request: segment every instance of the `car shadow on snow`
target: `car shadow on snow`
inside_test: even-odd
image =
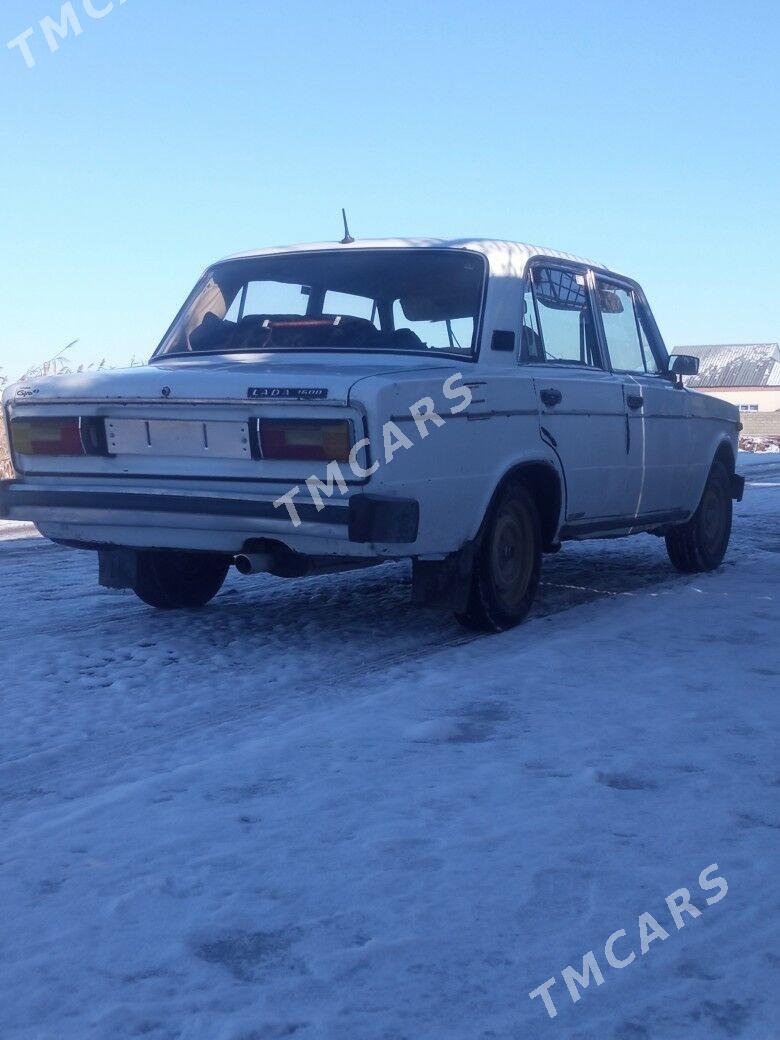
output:
[[[240,640],[249,646],[270,642],[282,642],[285,649],[300,651],[319,650],[329,643],[337,655],[352,653],[356,645],[364,653],[368,640],[381,640],[381,647],[390,653],[400,641],[408,646],[410,634],[420,648],[479,637],[462,629],[448,610],[416,607],[411,604],[411,565],[405,561],[354,572],[289,580],[262,575],[247,579],[232,573],[222,593],[204,611],[153,614],[156,634],[168,633],[187,636],[214,648]],[[596,600],[636,594],[654,586],[684,580],[672,570],[660,540],[647,536],[625,541],[566,545],[558,555],[545,557],[539,595],[530,619],[547,617]]]

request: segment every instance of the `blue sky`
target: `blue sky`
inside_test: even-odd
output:
[[[61,0],[4,0],[0,12],[0,79],[3,155],[0,165],[0,367],[11,377],[78,337],[77,360],[121,363],[151,352],[204,265],[244,248],[340,237],[340,205],[348,206],[355,235],[485,236],[535,242],[593,257],[642,281],[669,344],[780,339],[780,290],[774,257],[780,243],[780,15],[777,3],[559,2],[309,2],[270,4],[207,0],[127,0],[98,20],[84,14],[84,0],[72,0],[83,30],[50,52],[38,21],[60,14]],[[4,46],[28,28],[35,67],[28,70],[19,49]]]

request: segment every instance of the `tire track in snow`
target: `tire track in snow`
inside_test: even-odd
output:
[[[153,757],[155,772],[159,771],[160,753],[196,735],[282,710],[286,721],[322,704],[322,694],[349,696],[350,687],[399,667],[414,666],[442,652],[456,651],[489,636],[479,633],[462,633],[442,640],[440,632],[435,638],[402,647],[330,677],[313,667],[285,684],[283,694],[276,685],[268,684],[258,694],[225,705],[221,689],[215,706],[189,714],[184,722],[157,717],[129,737],[126,730],[64,743],[0,761],[0,796],[22,802],[51,793],[48,789],[69,777],[97,776],[101,786],[139,758]],[[546,561],[540,600],[522,631],[532,640],[538,623],[594,601],[649,592],[656,594],[665,586],[696,582],[697,576],[677,576],[670,570],[662,549],[647,551],[648,542],[623,541],[616,551],[614,543],[590,543],[586,549],[570,548]],[[0,564],[10,563],[44,571],[49,569],[51,553],[67,552],[46,543],[29,543],[24,547],[0,546]],[[755,553],[757,532],[777,535],[776,524],[746,514],[736,533],[731,560]],[[101,619],[101,629],[137,624],[139,618],[113,612]],[[277,588],[271,598],[285,600],[296,596],[295,587],[283,593]],[[423,630],[426,611],[420,611],[409,624]],[[350,576],[332,579],[337,587]],[[317,604],[314,611],[331,609],[326,604]],[[750,478],[759,476],[752,467]]]
[[[158,761],[160,753],[195,735],[240,723],[281,706],[291,718],[312,707],[322,707],[322,700],[311,705],[311,698],[342,689],[347,697],[351,686],[397,668],[416,665],[438,654],[457,650],[493,636],[485,633],[463,633],[448,639],[438,639],[382,655],[344,673],[327,677],[320,672],[297,678],[285,687],[283,698],[275,687],[266,687],[261,697],[247,698],[220,709],[199,712],[183,724],[159,726],[132,739],[125,733],[72,742],[0,762],[0,798],[18,797],[20,783],[25,785],[33,798],[48,793],[46,789],[74,774],[82,780],[87,773],[101,772],[110,767],[104,781],[109,782],[119,769],[127,768],[135,758],[153,754]],[[521,631],[533,639],[536,624],[588,603],[625,594],[631,595],[683,580],[657,571],[653,581],[644,573],[630,590],[612,590],[545,581],[541,600]],[[545,602],[544,589],[557,590],[552,602]],[[114,624],[122,619],[111,619]]]

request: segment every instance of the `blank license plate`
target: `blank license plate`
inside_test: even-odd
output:
[[[113,455],[141,455],[163,457],[185,457],[234,459],[251,458],[248,424],[222,421],[143,420],[133,419],[105,419],[108,452]]]

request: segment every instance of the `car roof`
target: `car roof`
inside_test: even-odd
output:
[[[538,256],[573,261],[604,271],[608,270],[604,265],[568,253],[516,242],[488,239],[393,238],[389,239],[357,240],[353,243],[322,242],[276,247],[239,253],[224,259],[236,260],[301,252],[350,251],[365,249],[459,249],[477,252],[487,257],[491,275],[502,277],[522,277],[529,260]]]

